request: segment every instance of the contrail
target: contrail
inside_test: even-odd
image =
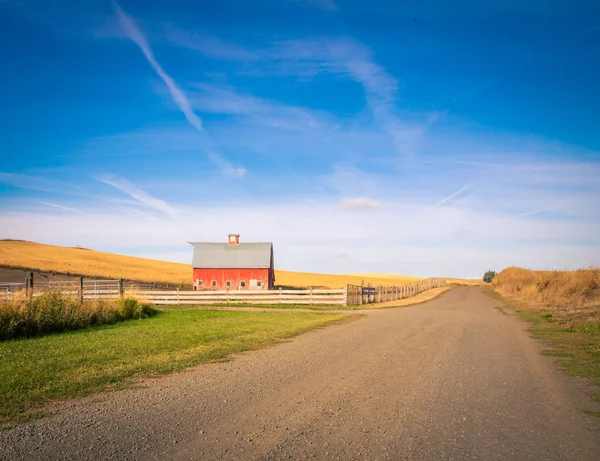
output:
[[[47,202],[41,201],[40,203],[46,206],[55,208],[79,214],[85,214],[80,211],[69,207],[68,207],[58,204]]]
[[[440,206],[451,199],[464,191],[470,187],[470,185],[467,185],[450,195],[446,197],[436,204],[435,207],[439,207]]]
[[[174,218],[178,217],[179,211],[162,200],[152,196],[130,182],[127,179],[114,177],[104,177],[97,180],[111,186],[131,197],[139,203],[149,208],[160,211]]]
[[[203,125],[201,120],[193,111],[186,97],[176,84],[174,80],[167,74],[155,58],[146,38],[131,17],[128,16],[116,1],[113,1],[114,8],[128,36],[141,50],[152,67],[160,78],[164,81],[174,101],[178,106],[190,124],[199,131],[203,133]]]

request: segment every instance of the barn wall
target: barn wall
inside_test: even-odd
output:
[[[202,280],[204,284],[196,289],[203,290],[250,290],[250,280],[252,279],[261,281],[261,286],[259,289],[267,289],[272,288],[272,282],[270,283],[270,268],[258,269],[204,269],[194,268],[193,275],[194,286],[197,286],[197,280]],[[242,281],[247,282],[244,288],[239,287]],[[225,285],[228,280],[232,282],[231,288]],[[217,285],[214,288],[211,284],[212,281],[216,281]]]

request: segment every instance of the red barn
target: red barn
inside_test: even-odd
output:
[[[275,279],[274,268],[273,246],[271,242],[249,243],[239,243],[239,234],[229,234],[227,243],[212,243],[190,242],[194,249],[192,267],[193,265],[193,281],[195,290],[265,290],[273,288]]]

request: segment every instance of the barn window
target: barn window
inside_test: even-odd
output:
[[[226,281],[226,286],[229,287],[231,286],[231,281]]]
[[[246,282],[245,281],[241,281],[240,284],[241,287],[245,287],[246,286]]]
[[[197,284],[198,286],[202,286],[203,285],[203,281],[201,280],[197,280]]]
[[[212,287],[216,287],[217,285],[217,281],[213,280],[211,283]]]
[[[257,286],[261,287],[260,286],[262,285],[262,282],[261,281],[257,281]]]

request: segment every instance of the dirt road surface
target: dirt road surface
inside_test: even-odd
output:
[[[477,288],[458,288],[431,302],[411,307],[373,311],[358,320],[312,332],[275,347],[241,354],[229,362],[200,366],[179,374],[145,381],[143,387],[99,395],[58,405],[53,415],[0,433],[0,459],[345,459],[442,460],[446,459],[511,460],[600,460],[599,420],[582,412],[590,403],[579,381],[558,371],[547,357],[540,355],[541,345],[530,338],[522,322],[493,308],[500,305]]]

